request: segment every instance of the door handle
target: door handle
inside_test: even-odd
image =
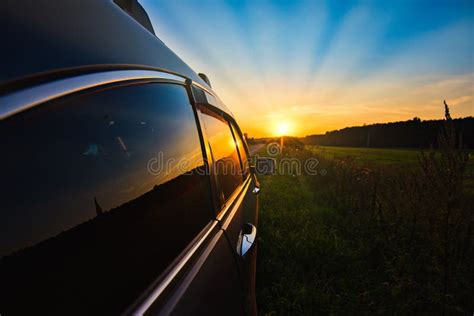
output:
[[[256,241],[256,238],[257,230],[255,226],[249,223],[247,223],[241,231],[239,235],[238,245],[237,246],[237,250],[238,254],[242,257],[245,257],[248,252],[252,249]]]

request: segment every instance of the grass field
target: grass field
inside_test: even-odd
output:
[[[350,157],[354,158],[356,161],[364,163],[372,163],[386,165],[398,165],[411,166],[415,167],[418,166],[420,153],[423,150],[406,148],[371,148],[349,147],[312,146],[306,146],[307,149],[320,156],[330,159],[338,158],[339,159]],[[468,171],[474,171],[474,159],[469,160],[468,167]],[[469,153],[472,158],[474,155],[474,151],[470,150]],[[423,151],[428,151],[428,148]]]
[[[427,187],[427,183],[437,183],[442,189],[446,186],[445,175],[433,172],[419,173],[419,151],[407,149],[372,149],[310,146],[303,150],[284,149],[283,156],[302,160],[315,156],[320,162],[319,168],[326,170],[325,175],[281,174],[260,177],[261,184],[259,226],[259,251],[257,277],[257,299],[260,315],[368,314],[441,313],[453,314],[471,312],[474,307],[471,299],[474,289],[472,224],[474,220],[472,195],[458,197],[447,226],[443,226],[444,214],[445,195]],[[459,233],[442,239],[447,227]],[[468,170],[473,170],[473,162],[470,158]]]
[[[365,162],[373,162],[379,164],[401,164],[416,165],[418,162],[418,158],[420,151],[415,149],[403,149],[381,148],[365,148],[343,147],[315,146],[306,147],[316,154],[332,159],[335,158],[345,158],[349,156],[352,157],[358,161]]]
[[[355,160],[356,163],[364,164],[390,166],[401,167],[415,168],[419,167],[419,161],[421,150],[417,149],[397,148],[371,148],[349,147],[314,146],[306,146],[306,148],[317,156],[329,159],[344,159],[349,157]],[[474,151],[470,150],[469,153],[470,158],[466,167],[465,184],[466,189],[471,192],[474,192]],[[423,151],[427,152],[428,148]]]

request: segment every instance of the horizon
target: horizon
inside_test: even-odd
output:
[[[424,120],[443,118],[443,99],[449,104],[454,117],[465,117],[474,114],[473,88],[474,84],[474,7],[470,1],[402,1],[390,2],[350,1],[342,3],[297,1],[293,2],[203,1],[180,1],[174,2],[142,0],[142,4],[148,12],[158,37],[196,71],[207,74],[214,89],[235,115],[243,131],[254,137],[269,137],[288,134],[300,137],[348,127],[408,120],[418,116]]]
[[[272,135],[265,135],[256,137],[252,135],[248,135],[247,134],[248,138],[263,139],[271,138],[286,137],[305,138],[304,137],[324,135],[327,133],[336,132],[345,129],[370,126],[377,125],[392,124],[412,121],[416,118],[420,119],[421,122],[432,121],[442,121],[445,119],[443,118],[424,119],[419,117],[414,117],[410,119],[396,121],[380,122],[375,122],[367,124],[346,126],[337,129],[329,130],[319,133],[308,134],[300,136],[290,134]],[[468,115],[468,116],[458,117],[454,117],[451,119],[455,120],[474,119],[474,116]]]

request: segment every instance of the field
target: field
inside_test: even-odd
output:
[[[472,312],[474,291],[474,251],[472,234],[474,221],[472,179],[473,161],[462,162],[463,156],[455,150],[421,157],[419,151],[408,149],[376,149],[335,147],[293,146],[290,142],[277,159],[280,163],[285,157],[302,161],[315,157],[319,162],[317,175],[289,171],[259,178],[261,182],[259,226],[259,250],[257,277],[257,299],[260,315],[369,314],[403,314],[407,313],[438,314],[463,314]],[[263,148],[259,155],[266,155]]]
[[[307,148],[313,152],[326,158],[335,159],[333,158],[340,159],[348,157],[352,157],[356,160],[362,162],[370,162],[378,164],[391,164],[416,165],[418,161],[419,150],[413,149],[403,149],[381,148],[365,148],[343,147],[313,146]]]
[[[414,168],[418,168],[421,150],[404,148],[371,148],[349,147],[312,146],[306,146],[306,149],[317,156],[329,159],[345,159],[349,157],[359,164],[369,165],[370,167],[377,166],[385,166]],[[468,154],[470,158],[467,164],[464,185],[467,190],[474,193],[474,151],[469,149]],[[428,148],[423,151],[428,151]]]
[[[387,165],[408,166],[417,167],[419,163],[419,159],[421,151],[430,151],[427,149],[421,150],[417,149],[401,148],[371,148],[349,147],[312,146],[306,146],[307,149],[319,156],[322,156],[329,159],[342,159],[350,157],[361,163],[371,163],[379,165]],[[470,159],[467,168],[470,171],[474,170],[474,159]],[[470,150],[468,152],[471,158],[474,156],[474,151]]]

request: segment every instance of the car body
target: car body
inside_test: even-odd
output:
[[[230,315],[255,314],[255,270],[259,183],[248,161],[249,154],[245,139],[233,115],[212,89],[206,76],[198,75],[157,38],[143,8],[135,1],[61,0],[19,0],[0,3],[0,20],[2,39],[0,82],[0,148],[1,183],[0,198],[0,315],[33,314],[64,314]]]

